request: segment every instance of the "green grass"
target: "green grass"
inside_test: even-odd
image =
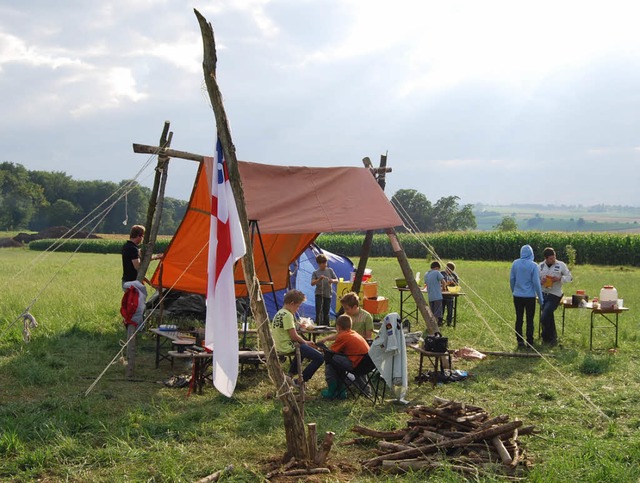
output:
[[[125,334],[118,312],[121,293],[118,255],[43,254],[23,249],[2,249],[0,259],[0,481],[194,481],[234,463],[236,469],[229,481],[262,481],[270,461],[283,455],[285,437],[279,401],[272,398],[274,390],[264,368],[246,370],[240,377],[234,398],[228,399],[208,387],[203,394],[186,398],[186,389],[170,389],[157,382],[186,371],[184,365],[154,367],[154,341],[146,334],[139,339],[135,381],[125,381],[123,365],[115,363],[87,397],[84,393],[119,350]],[[597,331],[593,344],[606,350],[589,351],[589,313],[581,310],[568,311],[560,348],[538,350],[554,357],[543,360],[489,357],[483,361],[459,361],[455,366],[472,374],[466,381],[439,386],[409,384],[411,402],[429,404],[434,395],[483,406],[493,415],[505,414],[536,426],[541,434],[523,438],[533,466],[527,481],[637,481],[640,477],[640,387],[638,321],[640,271],[634,268],[581,265],[573,269],[575,280],[566,290],[584,289],[592,296],[606,283],[614,284],[631,312],[622,315],[618,352],[611,352],[613,331]],[[479,350],[504,351],[514,350],[513,309],[508,282],[509,263],[455,261],[467,295],[460,298],[457,329],[444,328],[452,348],[470,346]],[[319,434],[334,430],[337,438],[329,460],[335,471],[329,479],[316,481],[425,481],[424,473],[387,477],[359,472],[359,461],[374,456],[372,447],[340,446],[355,435],[348,430],[356,423],[384,430],[405,426],[404,408],[389,404],[372,407],[364,401],[325,402],[315,398],[305,406],[306,422],[317,422]],[[392,310],[397,310],[399,300],[392,281],[401,274],[396,260],[379,258],[368,262],[381,295],[389,298]],[[39,324],[29,344],[22,342],[20,313],[30,304]],[[454,473],[445,471],[430,476],[431,481],[465,481]],[[310,392],[314,397],[324,385],[320,373],[312,380]],[[411,260],[414,271],[426,272],[426,260]],[[410,352],[410,376],[416,375],[417,356]],[[503,481],[496,475],[478,481]]]

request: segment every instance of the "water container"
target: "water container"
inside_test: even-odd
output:
[[[613,285],[605,285],[600,291],[599,298],[600,308],[603,310],[608,310],[615,309],[617,306],[618,295],[617,290]]]

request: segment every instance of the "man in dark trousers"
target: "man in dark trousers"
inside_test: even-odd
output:
[[[137,279],[138,271],[141,261],[140,250],[139,245],[143,239],[145,231],[145,227],[141,225],[134,225],[131,229],[129,238],[122,248],[122,264],[123,268],[122,283],[134,281]]]
[[[540,320],[542,330],[541,335],[544,343],[554,347],[557,343],[557,335],[555,323],[554,312],[562,299],[563,294],[562,289],[562,285],[572,281],[572,275],[568,267],[564,262],[557,260],[555,249],[548,247],[543,250],[544,261],[539,263],[540,276],[544,298]]]

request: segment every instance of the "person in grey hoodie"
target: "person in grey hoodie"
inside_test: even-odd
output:
[[[520,258],[516,260],[512,263],[510,274],[510,285],[513,296],[514,305],[516,314],[516,321],[515,325],[518,347],[525,348],[525,340],[522,333],[523,323],[523,317],[526,313],[526,342],[529,346],[533,346],[534,326],[534,319],[536,304],[536,294],[540,304],[544,304],[544,299],[542,291],[538,266],[534,261],[534,255],[533,250],[530,245],[523,245],[520,251]]]

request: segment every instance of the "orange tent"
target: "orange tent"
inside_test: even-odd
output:
[[[321,232],[364,231],[398,226],[402,223],[397,213],[367,168],[344,167],[322,168],[278,166],[246,162],[238,162],[248,218],[253,221],[262,238],[262,245],[255,232],[252,243],[257,276],[262,283],[273,281],[275,291],[287,287],[289,266]],[[204,163],[201,163],[186,214],[151,279],[151,285],[205,295],[207,286],[207,265],[210,216],[210,195]],[[237,264],[235,276],[237,296],[246,296],[246,290],[241,264]]]

